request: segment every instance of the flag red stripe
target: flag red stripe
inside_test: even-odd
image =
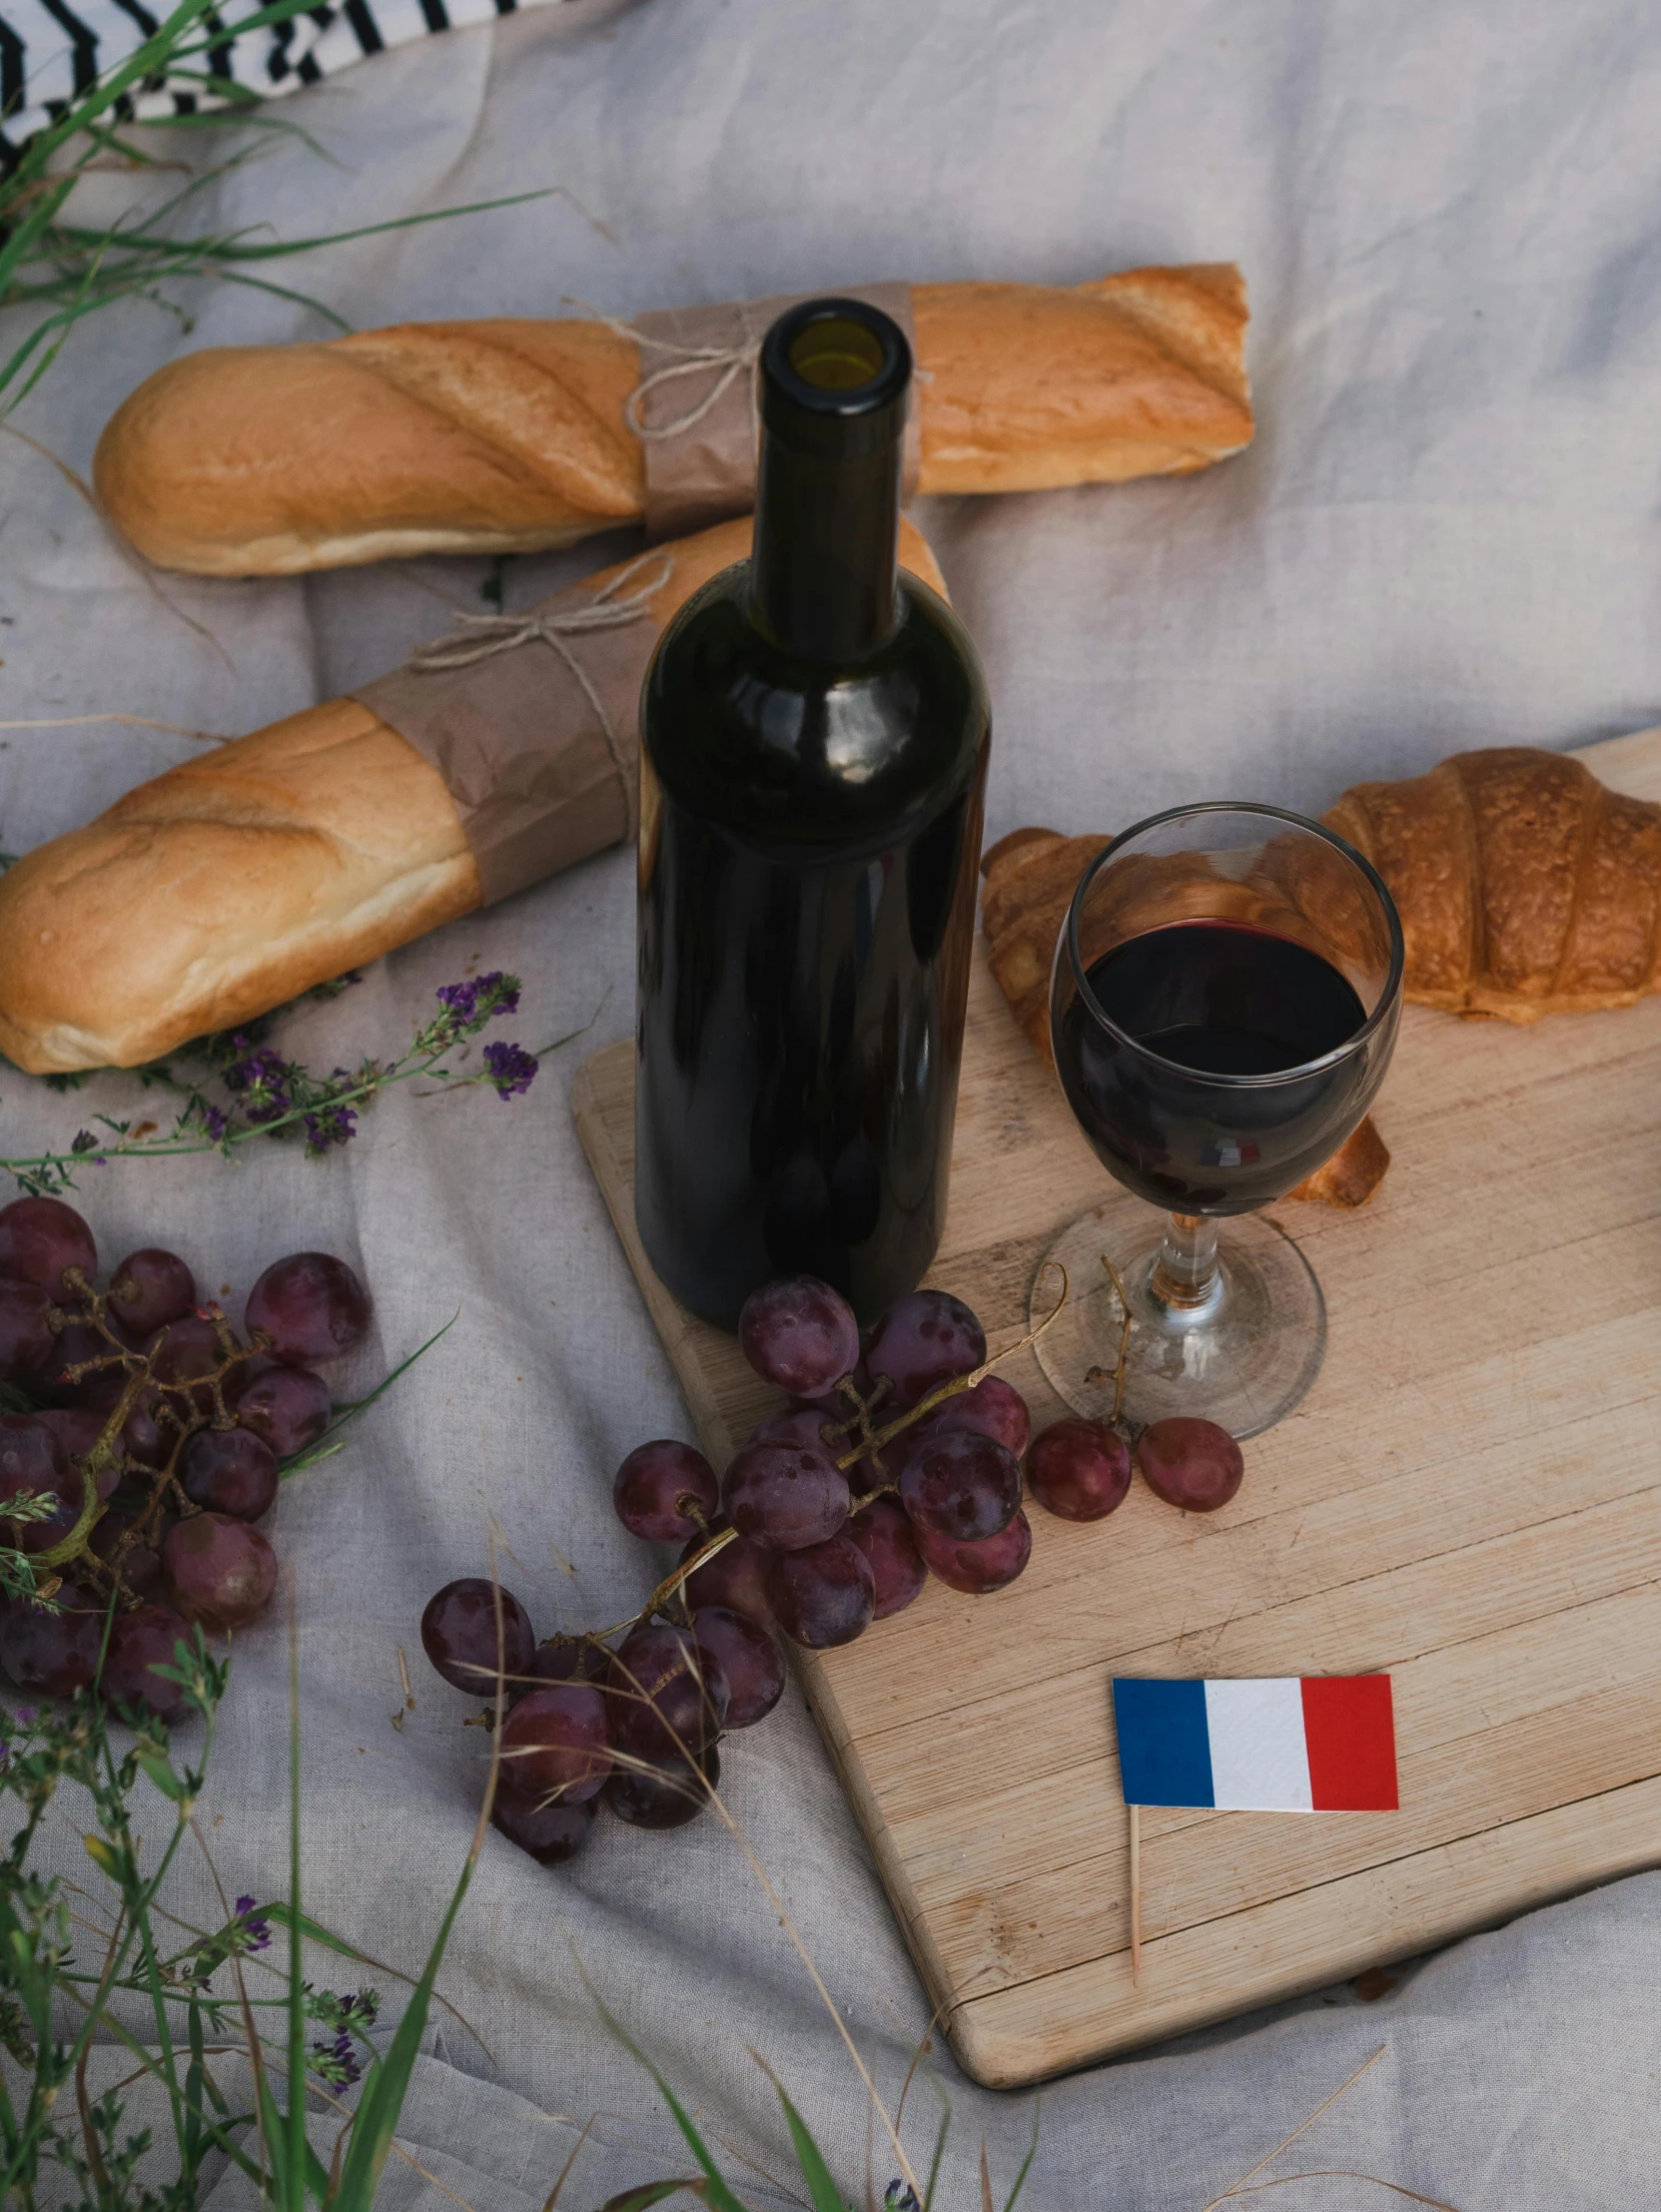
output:
[[[1313,1810],[1397,1810],[1398,1802],[1390,1676],[1386,1674],[1345,1678],[1303,1678],[1301,1692]]]

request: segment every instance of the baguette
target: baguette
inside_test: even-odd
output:
[[[26,854],[0,880],[0,1052],[31,1075],[145,1064],[203,1033],[229,1029],[481,905],[479,872],[443,778],[400,733],[355,699],[340,697],[192,759],[130,792],[92,823]],[[641,676],[661,627],[693,591],[749,551],[751,523],[744,517],[674,543],[672,569],[636,630]],[[902,521],[902,562],[944,595],[941,575],[921,534]],[[618,572],[611,568],[587,580],[596,589]]]
[[[228,576],[294,572],[429,552],[499,553],[562,546],[643,514],[645,458],[624,409],[642,374],[634,339],[597,322],[506,320],[397,326],[320,344],[198,351],[152,374],[116,411],[98,444],[93,473],[104,512],[142,554],[163,567]],[[1246,446],[1253,428],[1243,355],[1246,307],[1240,271],[1228,265],[1136,270],[1071,289],[978,283],[913,287],[923,493],[1014,491],[1200,469]]]

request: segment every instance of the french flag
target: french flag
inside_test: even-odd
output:
[[[1366,1676],[1188,1681],[1115,1678],[1113,1694],[1125,1803],[1137,1806],[1276,1811],[1394,1811],[1398,1803],[1390,1676]]]

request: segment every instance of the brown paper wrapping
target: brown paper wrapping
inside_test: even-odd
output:
[[[666,548],[632,563],[600,591],[588,582],[574,584],[518,616],[482,620],[443,643],[479,654],[456,665],[421,666],[418,659],[351,694],[395,729],[436,768],[446,784],[477,864],[486,906],[633,834],[638,770],[638,702],[642,678],[662,625],[643,602],[620,609],[613,625],[560,630],[560,623],[665,584],[675,557]],[[534,630],[544,622],[560,637],[563,651]]]
[[[409,664],[351,694],[407,740],[443,778],[477,865],[482,904],[488,905],[650,827],[650,789],[643,791],[638,715],[643,677],[663,627],[696,590],[749,553],[752,525],[747,514],[574,584],[518,615],[462,617],[451,634],[419,650]],[[902,515],[899,550],[902,566],[944,595],[945,583],[922,534]]]
[[[650,312],[636,317],[630,327],[640,343],[642,382],[630,401],[630,420],[644,444],[646,487],[645,526],[651,538],[676,536],[751,509],[756,485],[755,366],[761,342],[776,317],[802,301],[826,294],[798,293],[759,301]],[[915,356],[915,335],[909,284],[884,283],[839,288],[834,296],[860,299],[889,315],[902,329]],[[906,421],[903,482],[907,495],[916,488],[921,458],[919,416],[914,390]]]

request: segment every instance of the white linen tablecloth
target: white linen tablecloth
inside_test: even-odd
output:
[[[1661,18],[1615,0],[1307,5],[1307,0],[673,0],[598,10],[579,4],[393,53],[284,105],[340,166],[287,139],[222,183],[203,221],[302,234],[544,186],[548,199],[340,248],[275,271],[365,326],[407,318],[557,312],[568,294],[615,312],[886,277],[1078,280],[1139,263],[1238,258],[1249,279],[1258,437],[1246,455],[1195,479],[919,507],[989,668],[997,716],[989,835],[1026,822],[1106,828],[1187,797],[1256,796],[1318,811],[1350,779],[1415,771],[1457,746],[1515,740],[1563,746],[1661,720]],[[570,1127],[564,1091],[581,1054],[631,1028],[632,864],[618,851],[393,957],[342,999],[291,1019],[284,1043],[317,1065],[397,1048],[469,965],[520,973],[526,1046],[591,1022],[523,1100],[388,1098],[350,1148],[320,1167],[273,1145],[218,1161],[89,1169],[82,1193],[108,1259],[143,1241],[177,1243],[216,1291],[297,1245],[343,1251],[379,1299],[366,1380],[458,1310],[456,1327],[330,1463],[285,1491],[272,1524],[300,1609],[309,1906],[379,1955],[415,1965],[467,1844],[485,1745],[418,1654],[420,1606],[446,1577],[482,1571],[492,1517],[540,1629],[618,1618],[645,1592],[646,1557],[610,1516],[609,1474],[633,1442],[689,1423]],[[1372,2006],[1343,1991],[1050,2088],[1029,2205],[1193,2212],[1239,2178],[1380,2042],[1387,2053],[1276,2169],[1363,2170],[1477,2212],[1565,2212],[1655,2197],[1661,1885],[1644,1875],[1445,1952]],[[584,2120],[604,2114],[560,2202],[577,2207],[684,2163],[642,2074],[601,2028],[571,1952],[716,2132],[777,2176],[790,2168],[779,2108],[745,2046],[764,2051],[858,2193],[867,2137],[860,2087],[800,1965],[730,1840],[711,1821],[666,1839],[608,1826],[588,1855],[554,1873],[492,1843],[451,1948],[443,1984],[489,2051],[445,2021],[406,2121],[455,2191],[477,2206],[539,2205]],[[0,721],[120,712],[235,734],[379,673],[478,596],[484,564],[441,560],[260,584],[143,578],[47,459],[0,437]],[[917,1980],[813,1727],[797,1694],[734,1745],[722,1781],[889,2095],[928,2023]],[[306,310],[253,291],[192,288],[193,329],[136,302],[80,330],[16,425],[84,472],[102,420],[144,373],[189,347],[324,335]],[[212,1780],[213,1846],[232,1890],[285,1888],[285,1637],[278,1612],[243,1638]],[[110,724],[0,732],[0,846],[15,851],[69,827],[190,748],[165,734]],[[976,2205],[983,2136],[1002,2200],[1030,2130],[1029,2102],[973,2089],[938,2050],[931,2063],[956,2115],[941,2204]],[[70,1099],[0,1068],[0,1150],[13,1152],[139,1103],[132,1080],[106,1076]],[[508,568],[510,606],[627,548],[623,537]],[[1275,2192],[1289,2208],[1387,2202],[1370,2183],[1320,2178]],[[939,2108],[925,2085],[906,2118],[920,2160]],[[401,1646],[418,1706],[395,1732]],[[395,2168],[394,2201],[446,2202]],[[65,1807],[63,1863],[85,1865]]]

